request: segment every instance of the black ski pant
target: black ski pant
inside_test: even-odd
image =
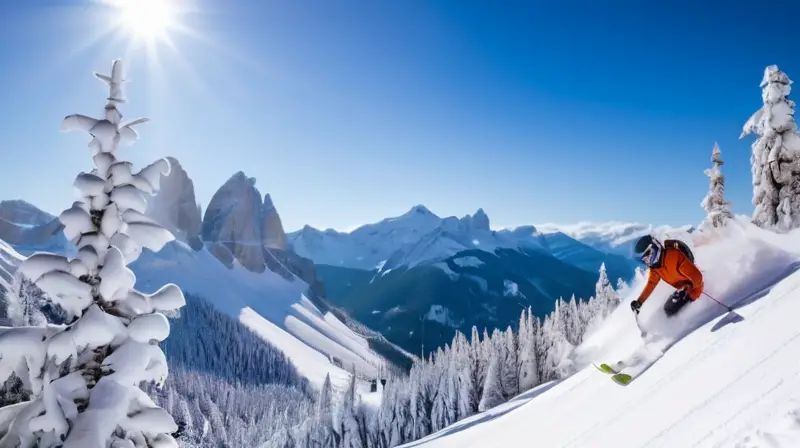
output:
[[[687,296],[685,289],[680,291],[675,291],[667,300],[664,305],[664,310],[667,316],[671,316],[675,314],[687,304],[692,300]]]

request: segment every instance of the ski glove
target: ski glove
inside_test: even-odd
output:
[[[631,302],[630,306],[633,312],[637,314],[639,313],[641,306],[641,304],[637,301],[639,300],[635,300]]]

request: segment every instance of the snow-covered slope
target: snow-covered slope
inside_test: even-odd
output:
[[[326,373],[331,372],[332,381],[343,388],[349,375],[345,372],[355,365],[357,372],[375,376],[384,361],[369,348],[368,341],[348,328],[330,313],[322,313],[305,295],[309,285],[296,277],[292,282],[269,270],[261,273],[254,273],[237,264],[228,269],[206,250],[195,251],[183,243],[175,241],[157,253],[145,253],[131,268],[137,276],[137,288],[147,293],[165,282],[174,282],[186,291],[204,297],[222,311],[237,318],[254,332],[285,352],[303,375],[317,385],[322,384]],[[333,358],[340,360],[344,368],[339,368],[332,363]]]
[[[575,224],[556,224],[548,223],[535,225],[537,229],[542,233],[548,234],[561,232],[581,242],[604,252],[617,254],[627,257],[631,255],[633,245],[638,238],[646,234],[652,234],[664,237],[685,238],[687,233],[693,232],[694,228],[689,225],[677,227],[665,226],[656,226],[637,223],[613,222],[596,223],[586,222],[582,222]]]
[[[671,288],[660,285],[642,309],[641,325],[650,334],[643,340],[627,304],[644,287],[640,282],[632,285],[621,305],[576,351],[572,360],[585,368],[558,382],[545,384],[497,408],[462,421],[442,431],[407,446],[443,447],[525,447],[532,438],[537,446],[560,447],[690,447],[800,447],[800,347],[800,329],[795,321],[800,312],[800,234],[776,235],[752,226],[741,216],[724,236],[696,235],[693,248],[707,283],[706,291],[720,301],[735,307],[743,319],[728,313],[705,296],[669,320],[660,309]],[[639,366],[631,371],[643,371],[629,386],[619,386],[589,364],[593,361],[604,362],[626,360]]]

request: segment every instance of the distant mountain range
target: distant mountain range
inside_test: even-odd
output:
[[[632,255],[632,246],[638,237],[647,233],[679,235],[692,230],[689,226],[676,229],[666,227],[656,228],[635,224],[624,225],[617,223],[559,228],[555,226],[523,226],[512,229],[492,230],[489,217],[482,209],[463,217],[439,217],[423,205],[416,205],[404,214],[362,226],[350,232],[319,230],[309,226],[288,234],[288,243],[295,252],[315,261],[320,280],[325,284],[329,299],[360,321],[380,332],[391,341],[407,350],[419,353],[423,345],[435,349],[451,339],[457,330],[468,333],[473,325],[489,329],[514,325],[522,309],[530,306],[536,315],[543,316],[551,311],[559,296],[568,299],[571,295],[587,301],[593,294],[600,267],[604,266],[611,279],[630,280],[639,262]]]

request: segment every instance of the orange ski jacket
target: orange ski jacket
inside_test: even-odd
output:
[[[647,283],[637,300],[640,304],[644,303],[658,284],[660,280],[664,280],[668,284],[677,289],[686,288],[688,297],[693,301],[697,300],[701,296],[704,286],[702,274],[692,261],[688,259],[682,251],[676,248],[665,248],[662,257],[660,265],[649,268]]]

